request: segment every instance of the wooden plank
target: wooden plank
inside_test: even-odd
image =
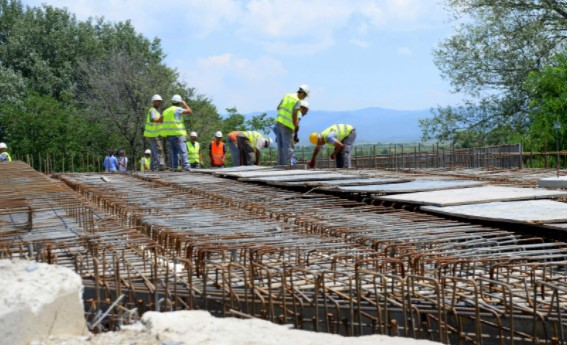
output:
[[[398,183],[409,182],[413,179],[381,178],[348,178],[350,179],[334,180],[327,180],[305,181],[284,182],[278,183],[278,185],[290,187],[302,187],[337,186],[355,186],[372,185],[383,184]]]
[[[239,178],[238,181],[259,182],[267,183],[274,182],[282,182],[299,181],[320,180],[343,179],[348,179],[353,177],[353,175],[347,175],[338,173],[328,172],[321,172],[318,174],[300,174],[277,176],[269,176],[247,177]]]
[[[246,178],[266,176],[279,176],[300,175],[304,175],[321,174],[323,171],[313,170],[287,169],[268,169],[270,170],[248,171],[241,171],[229,172],[225,173],[221,172],[216,173],[213,175],[221,175],[239,178]]]
[[[387,201],[422,205],[443,206],[452,206],[493,202],[500,201],[511,201],[555,198],[567,195],[567,192],[553,191],[531,188],[524,188],[500,186],[483,186],[469,188],[422,192],[399,195],[380,196],[375,199]]]
[[[325,188],[320,188],[324,190],[347,193],[362,193],[385,194],[407,193],[423,191],[443,190],[446,189],[463,188],[476,187],[485,184],[484,182],[480,182],[464,180],[417,180],[409,182],[389,184],[358,186],[341,186]]]
[[[421,210],[429,212],[462,218],[493,221],[498,222],[504,222],[528,224],[563,223],[567,222],[567,204],[560,202],[549,200],[529,200],[525,201],[496,202],[468,205],[441,207],[435,206],[422,206]]]

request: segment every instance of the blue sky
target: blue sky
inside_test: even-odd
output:
[[[159,37],[167,55],[166,64],[177,69],[182,79],[212,100],[222,114],[227,107],[235,107],[242,113],[275,109],[284,93],[296,91],[298,85],[307,83],[313,92],[309,98],[312,110],[352,110],[370,107],[379,107],[403,110],[425,109],[439,105],[459,104],[462,95],[451,93],[449,83],[442,80],[432,58],[432,49],[453,31],[440,0],[175,0],[23,0],[24,4],[34,6],[45,4],[66,8],[81,20],[101,16],[110,21],[131,21],[138,31],[149,38]]]

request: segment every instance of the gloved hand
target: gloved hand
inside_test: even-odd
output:
[[[297,132],[294,136],[294,142],[297,143],[299,142],[299,137],[298,139]]]
[[[309,168],[314,168],[315,164],[315,160],[313,159],[311,159],[309,163]]]
[[[333,152],[330,156],[330,159],[335,159],[336,158],[336,154],[334,153]]]

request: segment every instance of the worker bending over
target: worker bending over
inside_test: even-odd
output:
[[[0,162],[8,162],[12,161],[10,154],[7,151],[7,146],[4,142],[0,143]]]
[[[144,156],[141,158],[140,163],[140,171],[145,172],[145,171],[149,171],[151,168],[152,159],[151,158],[152,152],[150,149],[146,149],[144,152]]]
[[[222,131],[217,131],[215,135],[215,139],[209,145],[209,151],[210,163],[211,167],[224,167],[224,161],[226,152],[226,148],[222,140]]]
[[[296,93],[289,93],[284,95],[277,108],[276,126],[277,130],[277,135],[276,139],[277,145],[277,165],[289,165],[293,154],[293,142],[295,136],[296,138],[299,128],[299,118],[298,114],[300,111],[304,115],[308,112],[308,107],[301,107],[300,101],[309,96],[309,89],[308,85],[302,84]]]
[[[268,148],[271,143],[271,138],[266,138],[262,136],[263,135],[256,131],[242,131],[238,133],[237,142],[240,154],[240,165],[258,165],[260,160],[260,152],[261,148]]]
[[[200,147],[200,143],[196,141],[198,136],[196,132],[194,132],[194,131],[190,133],[190,139],[187,143],[188,156],[188,160],[191,168],[200,168],[201,158]]]
[[[190,171],[190,165],[188,161],[188,156],[186,139],[187,133],[183,118],[186,115],[192,114],[192,110],[182,98],[179,94],[172,97],[172,105],[163,112],[163,122],[160,129],[160,135],[167,138],[170,146],[170,167],[175,171],[179,165],[178,156],[181,155],[182,164],[181,164],[184,171]],[[183,108],[179,106],[183,104]]]
[[[312,144],[316,145],[312,158],[308,166],[312,169],[315,165],[315,159],[320,150],[321,146],[325,144],[329,147],[334,149],[333,153],[330,156],[331,159],[336,159],[336,168],[351,168],[351,151],[356,138],[356,131],[352,125],[344,124],[334,124],[320,133],[312,132],[309,139]]]
[[[233,166],[235,167],[240,166],[240,154],[237,142],[237,138],[239,133],[239,131],[231,131],[227,136],[226,140],[231,154]]]

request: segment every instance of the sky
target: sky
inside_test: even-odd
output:
[[[137,31],[150,39],[159,38],[166,56],[165,63],[178,71],[181,79],[213,102],[222,114],[226,108],[236,107],[240,113],[274,110],[285,93],[295,92],[300,84],[308,84],[311,90],[309,101],[311,110],[341,111],[377,107],[401,110],[419,110],[444,105],[459,104],[464,96],[451,93],[449,82],[442,79],[433,61],[433,49],[454,31],[440,0],[149,0],[23,0],[24,5],[37,6],[43,4],[66,8],[82,21],[92,17],[102,17],[113,22],[130,20]]]

